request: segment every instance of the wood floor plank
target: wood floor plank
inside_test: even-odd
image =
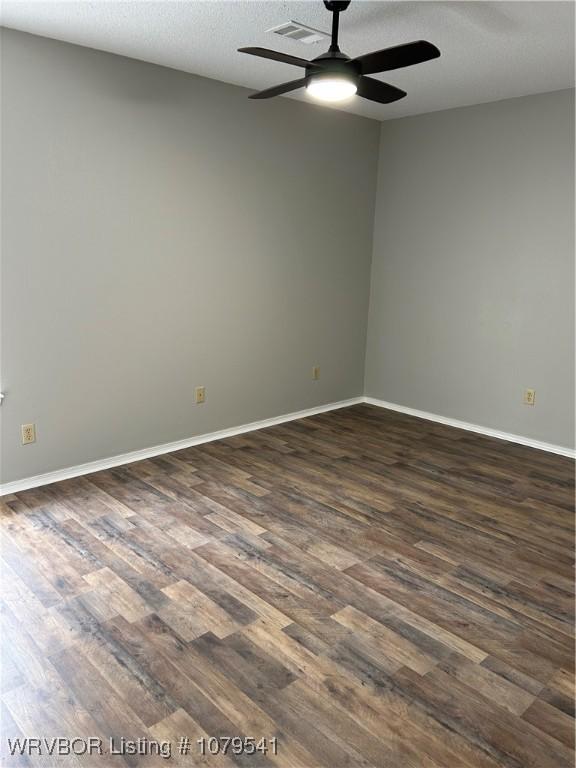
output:
[[[541,700],[537,700],[523,713],[523,719],[573,750],[575,745],[575,726],[574,719],[560,710],[556,707]]]

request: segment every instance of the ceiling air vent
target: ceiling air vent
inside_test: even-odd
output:
[[[291,21],[266,31],[272,32],[281,36],[292,39],[305,44],[317,43],[326,39],[330,39],[330,34],[320,31],[296,21]]]

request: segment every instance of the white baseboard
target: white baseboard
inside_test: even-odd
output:
[[[474,424],[438,415],[370,397],[364,397],[363,401],[367,404],[373,405],[438,423],[518,444],[571,458],[576,458],[576,451],[567,447],[560,446]]]
[[[365,402],[362,396],[311,408],[239,426],[200,435],[169,443],[164,444],[74,466],[10,482],[0,486],[0,496],[11,494],[56,482],[112,468],[183,449],[189,447],[253,431],[291,421],[358,404]]]
[[[33,488],[123,465],[190,447],[326,412],[362,403],[373,405],[442,424],[571,458],[576,458],[575,450],[438,415],[370,397],[356,397],[235,427],[195,436],[181,440],[107,458],[7,483],[0,486],[0,496],[8,495]]]

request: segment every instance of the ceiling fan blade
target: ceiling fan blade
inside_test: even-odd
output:
[[[372,74],[396,69],[421,63],[439,57],[440,53],[437,47],[426,41],[417,41],[392,47],[360,56],[352,60],[360,66],[362,74]]]
[[[305,67],[311,66],[311,62],[301,58],[264,48],[258,47],[245,47],[238,49],[238,52],[247,53],[256,56],[296,66]]]
[[[297,80],[292,81],[276,86],[264,90],[250,95],[249,99],[265,99],[274,97],[297,89],[304,86],[306,83],[305,77]]]
[[[361,76],[358,83],[357,95],[372,101],[385,104],[399,100],[407,95],[405,91],[388,84],[368,77]]]

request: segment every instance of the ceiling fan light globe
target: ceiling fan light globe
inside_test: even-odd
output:
[[[357,91],[357,86],[355,82],[348,78],[335,75],[331,77],[312,77],[306,85],[306,90],[312,97],[321,101],[330,102],[340,102],[351,98]]]

